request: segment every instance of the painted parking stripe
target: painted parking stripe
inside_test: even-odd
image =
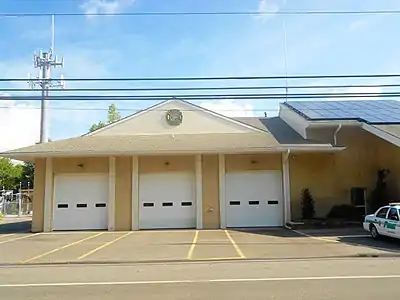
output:
[[[11,234],[6,234],[0,235],[0,239],[7,237],[13,236],[17,234],[13,233]]]
[[[6,284],[0,284],[0,288],[23,287],[30,287],[75,286],[91,286],[124,285],[158,285],[162,284],[166,285],[171,284],[190,284],[213,283],[223,283],[246,282],[268,282],[291,281],[320,281],[341,280],[339,281],[348,280],[359,280],[382,279],[400,279],[400,274],[394,274],[392,275],[388,275],[344,276],[307,277],[276,277],[254,278],[232,278],[210,279],[199,279],[189,280],[185,279],[179,280],[170,280],[136,281],[114,281],[92,282],[66,282],[44,283],[28,283]]]
[[[311,238],[317,240],[326,242],[335,243],[339,243],[339,241],[332,239],[325,238],[323,237],[319,237],[313,236],[297,230],[292,229],[290,229],[294,232],[300,235]]]
[[[192,259],[193,254],[198,238],[199,232],[200,231],[196,230],[192,243],[187,256],[187,259]]]
[[[32,234],[24,236],[11,239],[9,239],[4,241],[0,241],[0,244],[2,244],[15,241],[31,237],[36,236],[42,234],[40,233],[34,233],[36,234]]]
[[[88,256],[110,245],[116,242],[121,239],[125,238],[126,237],[132,233],[132,231],[129,232],[121,236],[98,247],[84,254],[77,258],[77,260],[80,260],[87,257]]]
[[[315,236],[296,230],[292,229],[292,231],[298,234],[311,238],[318,240],[329,242],[341,242],[334,239],[338,238],[364,238],[369,237],[371,236],[366,234],[354,235],[347,235],[329,236]]]
[[[332,236],[332,238],[362,238],[371,237],[371,235],[365,234],[363,235],[346,235],[336,236]],[[328,236],[327,238],[329,238]]]
[[[106,232],[101,232],[96,234],[85,238],[68,244],[57,248],[46,252],[21,262],[24,263],[30,262],[32,261],[45,256],[56,252],[63,249],[67,248],[71,246],[76,245],[88,240],[92,239],[105,233]]]
[[[241,250],[232,237],[228,231],[229,230],[224,230],[228,238],[232,244],[238,254],[241,258],[246,258],[242,251]]]

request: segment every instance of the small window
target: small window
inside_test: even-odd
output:
[[[96,202],[95,207],[99,207],[97,208],[102,207],[106,207],[106,203],[97,203]]]
[[[173,206],[173,202],[165,202],[161,205],[164,207],[169,207]]]
[[[58,203],[57,208],[68,208],[68,204],[59,204]]]
[[[386,218],[387,213],[389,209],[388,207],[384,207],[382,208],[376,213],[376,217],[381,218]]]
[[[276,200],[269,200],[268,203],[270,205],[276,205],[280,203]]]
[[[259,205],[259,201],[249,201],[249,205]]]
[[[235,206],[240,205],[240,201],[230,201],[230,205]]]
[[[87,206],[87,204],[77,204],[76,207],[79,208],[86,208]]]
[[[183,202],[182,201],[181,206],[192,206],[192,202]]]
[[[154,203],[150,202],[145,202],[144,204],[143,202],[143,207],[154,207]]]

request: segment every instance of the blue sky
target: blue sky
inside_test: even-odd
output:
[[[315,74],[378,73],[398,73],[400,62],[398,51],[400,42],[396,39],[400,22],[399,15],[307,15],[285,16],[276,14],[265,16],[148,16],[90,17],[86,15],[78,16],[57,16],[55,22],[55,53],[65,58],[65,69],[52,71],[54,76],[77,77],[128,77],[201,76],[261,76]],[[99,12],[233,11],[342,10],[400,10],[400,0],[196,0],[1,0],[0,11],[12,13],[70,13]],[[28,73],[37,74],[37,69],[33,69],[33,51],[49,49],[51,40],[51,17],[28,17],[0,18],[1,38],[0,45],[0,78],[26,78]],[[106,118],[106,109],[112,101],[77,102],[73,101],[52,101],[51,108],[67,108],[71,110],[51,110],[50,135],[53,140],[82,134],[94,123]],[[2,148],[11,148],[37,140],[39,110],[30,108],[37,107],[37,103],[6,100],[0,108],[0,121],[13,128],[8,134],[11,142]],[[271,115],[276,114],[280,101],[263,100],[257,101],[242,100],[232,101],[227,100],[196,103],[229,115],[263,115],[263,109]],[[67,82],[67,88],[100,87],[210,86],[283,85],[278,81],[253,82],[165,83],[160,82],[88,83]],[[356,84],[393,83],[393,80],[326,80],[290,81],[289,84]],[[116,101],[123,115],[154,104],[154,102]],[[287,37],[287,69],[285,69],[285,55],[283,23],[286,19]],[[15,87],[28,88],[27,83],[0,84],[1,88]],[[97,108],[93,111],[72,110],[72,108]],[[347,91],[367,91],[353,88]],[[381,89],[366,90],[380,93]],[[171,92],[156,92],[160,94],[171,94]],[[39,91],[28,94],[39,95]]]

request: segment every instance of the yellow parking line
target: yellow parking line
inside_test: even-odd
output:
[[[233,239],[229,232],[227,231],[229,230],[224,230],[228,238],[232,244],[238,254],[241,258],[245,258],[245,256],[239,247]]]
[[[0,244],[2,244],[10,242],[19,240],[27,238],[38,235],[42,234],[41,233],[38,233],[29,235],[25,236],[19,237],[13,239],[9,239],[5,241],[1,241]]]
[[[13,234],[5,234],[0,236],[0,240],[2,238],[9,237],[15,235],[15,233]]]
[[[56,252],[63,249],[67,248],[71,246],[76,245],[88,240],[92,239],[105,233],[106,232],[101,232],[94,235],[92,235],[83,239],[77,240],[79,241],[73,242],[68,244],[52,250],[46,252],[36,256],[28,259],[22,262],[22,263],[26,263],[45,256]]]
[[[84,258],[106,247],[127,236],[131,234],[133,232],[129,232],[111,241],[104,244],[103,245],[96,248],[88,252],[77,258],[77,260],[79,260]]]
[[[317,240],[326,242],[335,243],[339,243],[339,241],[332,239],[331,239],[320,237],[313,236],[297,230],[292,229],[292,231],[296,233],[304,236],[307,237]]]
[[[243,258],[237,257],[213,257],[211,258],[195,258],[190,260],[195,261],[211,261],[234,260],[240,260]]]
[[[198,239],[199,231],[197,230],[196,229],[195,233],[192,243],[187,256],[187,259],[192,259],[192,256]]]

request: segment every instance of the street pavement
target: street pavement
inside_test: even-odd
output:
[[[376,241],[363,232],[330,233],[324,234],[320,232],[309,233],[282,229],[267,229],[252,231],[228,230],[208,230],[200,231],[196,230],[117,232],[98,231],[92,232],[55,232],[34,234],[30,233],[18,233],[0,234],[0,265],[43,264],[100,263],[135,263],[191,261],[237,260],[319,258],[358,257],[363,256],[400,257],[399,243],[395,241]]]
[[[77,265],[47,266],[41,265],[31,266],[0,267],[0,295],[2,299],[13,299],[17,300],[28,299],[51,299],[64,300],[73,298],[86,300],[127,299],[165,300],[194,299],[200,300],[219,299],[241,300],[245,299],[264,300],[303,299],[312,300],[335,299],[342,300],[355,299],[372,300],[397,297],[400,284],[400,258],[345,258],[343,259],[312,259],[260,261],[202,262],[102,265]]]

